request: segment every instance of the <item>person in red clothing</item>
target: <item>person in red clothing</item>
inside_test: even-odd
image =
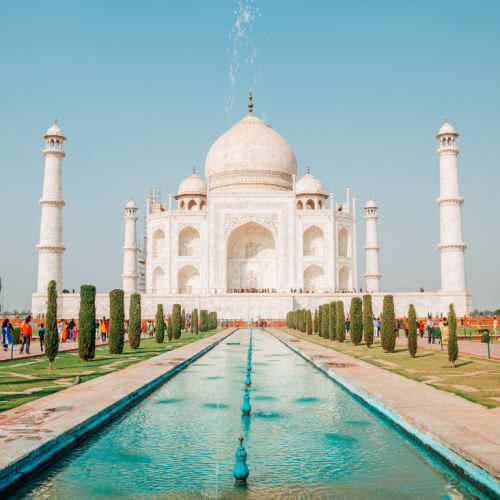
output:
[[[26,345],[26,354],[29,354],[30,344],[32,333],[32,329],[30,323],[30,319],[31,318],[27,317],[21,328],[21,346],[20,353],[23,353],[25,343]]]
[[[422,321],[420,321],[418,325],[418,329],[420,334],[420,337],[423,338],[424,332],[424,325]]]

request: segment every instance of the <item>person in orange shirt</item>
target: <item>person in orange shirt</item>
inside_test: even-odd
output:
[[[23,353],[24,347],[25,343],[26,345],[26,354],[29,354],[30,344],[32,333],[32,328],[30,324],[30,319],[31,318],[27,317],[21,328],[21,332],[20,332],[22,344],[21,345],[20,353]]]

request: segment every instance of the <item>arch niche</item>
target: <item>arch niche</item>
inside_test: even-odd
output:
[[[200,287],[200,273],[194,266],[188,265],[181,268],[178,273],[178,283],[179,293],[199,293]]]
[[[267,228],[255,222],[251,221],[238,227],[231,232],[227,240],[227,253],[226,272],[228,289],[249,288],[277,288],[277,260],[276,243],[273,233]]]
[[[338,257],[351,257],[351,248],[350,233],[346,228],[342,228],[338,234]]]
[[[303,256],[324,256],[325,252],[324,235],[322,230],[316,226],[312,226],[306,230],[303,234]]]
[[[179,233],[179,247],[178,251],[179,256],[200,256],[200,235],[198,231],[191,226],[183,228]]]
[[[152,280],[153,284],[153,288],[152,293],[154,294],[163,293],[164,291],[164,272],[162,268],[160,267],[156,267],[153,272],[153,278]]]
[[[345,265],[340,268],[339,273],[339,290],[341,291],[345,291],[349,290],[350,271],[348,267]]]
[[[324,289],[324,271],[320,266],[316,265],[311,265],[304,270],[303,280],[304,284],[304,290],[310,292],[316,292],[320,289]]]
[[[161,257],[165,255],[165,234],[161,229],[157,229],[153,235],[153,240],[152,257],[155,258]]]
[[[190,200],[188,204],[188,210],[192,210],[197,208],[194,207],[197,207],[197,203],[196,200]]]

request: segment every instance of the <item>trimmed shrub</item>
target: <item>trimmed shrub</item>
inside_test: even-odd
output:
[[[337,324],[336,313],[336,302],[334,301],[330,303],[329,308],[329,339],[333,341],[334,340],[336,340],[336,328]]]
[[[56,282],[52,279],[48,286],[48,300],[47,305],[46,328],[45,338],[44,339],[45,355],[49,361],[49,369],[52,370],[52,363],[56,358],[58,351],[59,338],[57,326],[57,299]]]
[[[141,298],[140,294],[132,294],[130,298],[129,322],[129,326],[128,337],[129,347],[134,350],[139,348],[140,344],[141,328]]]
[[[182,309],[181,317],[182,327],[182,331],[186,330],[186,321],[185,308]]]
[[[396,333],[395,329],[396,327],[394,307],[394,300],[392,295],[385,295],[383,303],[383,311],[381,329],[381,339],[382,347],[386,352],[393,353],[394,351],[396,339]]]
[[[110,314],[109,337],[109,350],[110,354],[122,354],[124,345],[124,324],[125,320],[124,307],[124,291],[120,289],[115,289],[109,293],[110,301]]]
[[[350,338],[353,345],[358,345],[361,343],[362,337],[363,322],[362,315],[362,299],[359,297],[355,297],[351,300],[350,313]]]
[[[418,336],[416,315],[416,311],[414,305],[410,304],[409,308],[408,319],[408,350],[412,358],[415,358],[417,352],[418,344]]]
[[[318,333],[318,308],[315,309],[314,318],[314,333]]]
[[[20,337],[21,327],[14,327],[12,333],[11,332],[12,337],[13,345],[20,345],[21,342]]]
[[[181,308],[180,304],[174,304],[173,306],[172,317],[172,331],[173,337],[176,341],[180,338],[181,334]]]
[[[312,318],[311,311],[309,310],[307,310],[307,326],[306,331],[307,335],[312,335]]]
[[[95,358],[95,340],[96,320],[95,305],[96,287],[89,285],[82,285],[80,289],[80,306],[78,328],[78,352],[80,359],[86,362]]]
[[[192,330],[196,336],[199,332],[198,317],[198,310],[196,309],[194,309],[192,314],[191,325],[192,323],[193,330]]]
[[[336,311],[337,321],[336,336],[338,342],[344,342],[346,335],[345,318],[344,309],[344,305],[342,301],[337,301]]]
[[[323,314],[322,321],[322,337],[328,340],[329,336],[329,323],[330,309],[329,304],[324,304],[322,307]]]
[[[303,321],[302,324],[303,328],[301,332],[306,333],[307,329],[307,325],[308,311],[307,309],[303,309],[302,314]]]
[[[372,306],[372,298],[370,294],[365,294],[363,297],[363,335],[365,344],[369,348],[373,343],[374,326],[373,322],[374,320]]]
[[[481,343],[488,343],[488,333],[486,332],[481,334]]]
[[[458,357],[458,352],[457,329],[457,320],[453,304],[450,304],[449,309],[449,315],[448,320],[449,328],[448,347],[447,345],[448,353],[448,358],[451,363],[452,361],[452,367],[455,368],[455,363]]]
[[[163,343],[164,339],[164,318],[163,307],[162,303],[157,305],[156,324],[156,333],[155,335],[156,343]]]
[[[208,314],[206,310],[201,310],[200,313],[200,322],[199,331],[204,332],[206,332],[208,328]]]
[[[320,337],[322,336],[322,323],[323,315],[322,306],[321,304],[318,308],[318,332],[317,332]]]

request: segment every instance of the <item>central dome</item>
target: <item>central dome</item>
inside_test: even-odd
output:
[[[253,189],[292,190],[293,186],[292,176],[297,174],[297,164],[294,152],[286,140],[258,118],[250,111],[247,116],[219,138],[213,145],[207,155],[205,167],[205,174],[210,183],[210,190]]]

